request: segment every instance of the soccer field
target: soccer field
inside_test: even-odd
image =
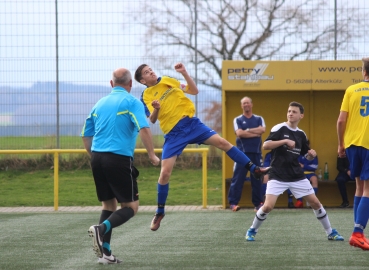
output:
[[[368,260],[369,253],[350,246],[348,240],[352,230],[353,218],[351,209],[339,210],[327,209],[332,224],[345,238],[344,242],[328,241],[323,229],[310,209],[289,210],[277,210],[271,213],[258,232],[255,242],[246,242],[244,236],[254,217],[253,210],[243,210],[234,213],[228,210],[187,212],[168,212],[158,231],[152,232],[149,228],[153,213],[149,212],[141,212],[126,224],[113,230],[112,247],[113,253],[124,262],[119,265],[104,266],[97,264],[97,259],[91,248],[92,241],[87,232],[89,226],[95,224],[99,217],[99,212],[67,213],[0,213],[2,250],[0,254],[0,269],[101,269],[108,267],[131,269],[300,269],[368,269],[369,265]]]

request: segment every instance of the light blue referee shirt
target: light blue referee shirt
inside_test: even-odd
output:
[[[133,157],[138,133],[141,128],[149,127],[142,102],[130,94],[123,87],[115,86],[110,94],[100,99],[92,109],[85,122],[81,135],[83,137],[93,137],[91,150],[97,152],[109,152],[121,155]]]

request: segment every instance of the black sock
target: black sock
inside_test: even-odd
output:
[[[112,214],[110,216],[108,219],[111,225],[111,229],[112,229],[123,224],[129,220],[130,218],[134,216],[134,212],[132,208],[126,207],[125,207],[116,211]]]
[[[250,171],[252,170],[250,169],[254,166],[255,166],[253,162],[251,161],[249,161],[245,166],[245,168],[249,170]]]
[[[105,224],[102,224],[102,222],[108,219],[114,212],[106,210],[102,210],[100,217],[99,224],[101,225],[105,225],[100,229],[104,229],[101,231],[104,232],[106,228]],[[103,242],[106,242],[110,244],[112,232],[112,230],[108,230],[110,231],[106,233],[103,238]]]

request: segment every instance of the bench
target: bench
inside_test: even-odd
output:
[[[324,207],[338,207],[342,203],[342,199],[340,194],[338,188],[336,181],[332,180],[326,181],[319,181],[318,186],[318,192],[317,196]],[[247,208],[253,208],[254,206],[251,201],[251,185],[250,181],[245,181],[239,206]],[[355,186],[355,181],[350,181],[346,183],[347,194],[351,207],[353,204],[354,197],[356,185]],[[287,192],[284,192],[278,199],[275,206],[277,208],[287,208],[288,199]],[[226,178],[226,195],[227,197],[231,181],[231,178]],[[227,208],[229,207],[228,198],[226,198],[227,204]],[[294,198],[294,202],[296,201]],[[304,204],[305,207],[305,201]]]

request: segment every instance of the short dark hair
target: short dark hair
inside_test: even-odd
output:
[[[369,57],[364,57],[363,59],[362,57],[363,67],[366,72],[368,76],[369,74]]]
[[[304,112],[304,107],[302,106],[303,105],[295,101],[292,102],[290,102],[289,106],[298,107],[300,109],[300,113],[303,114]]]
[[[143,64],[141,65],[136,69],[134,77],[136,81],[140,83],[140,81],[142,78],[142,70],[147,66],[148,66],[147,64]]]

